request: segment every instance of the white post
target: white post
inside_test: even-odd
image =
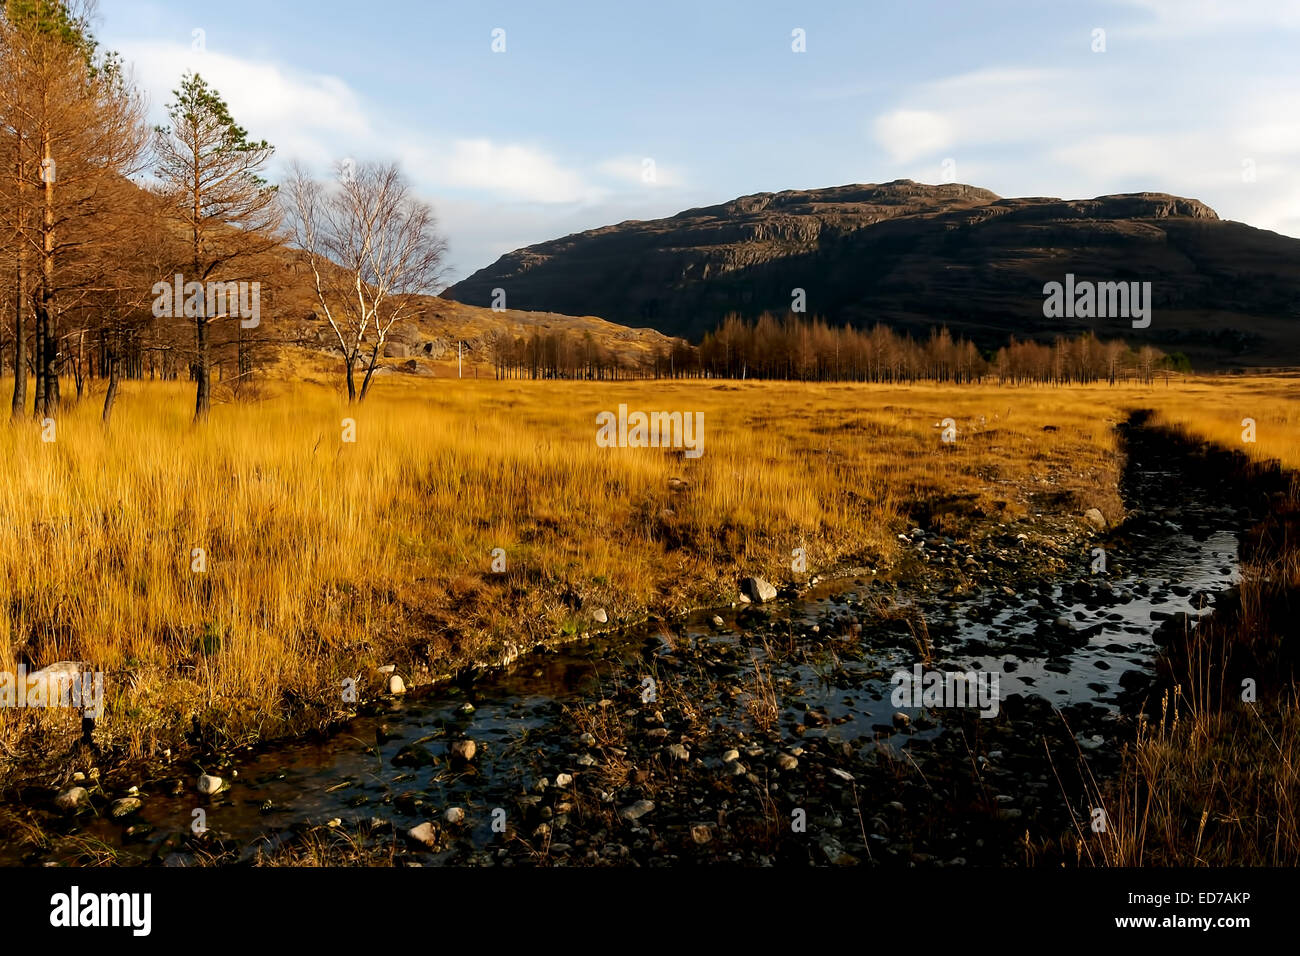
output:
[[[461,356],[463,342],[458,340],[458,378],[462,377]]]

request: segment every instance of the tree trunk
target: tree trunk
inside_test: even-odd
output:
[[[84,345],[85,331],[83,328],[78,334],[77,354],[74,369],[78,403],[83,398],[86,374]]]
[[[107,427],[110,422],[118,390],[120,375],[120,363],[114,351],[110,350],[107,356],[107,360],[109,375],[109,382],[102,413],[103,424]]]
[[[196,350],[195,375],[197,380],[195,422],[201,422],[207,419],[210,409],[210,378],[208,344],[208,321],[206,315],[206,299],[201,295],[196,317]],[[202,274],[200,261],[202,208],[199,164],[196,154],[194,170],[195,178],[192,195],[193,211],[191,243],[192,241],[192,276],[195,281],[203,281],[207,276]]]
[[[45,316],[44,369],[45,386],[44,391],[43,418],[56,418],[59,412],[61,403],[59,371],[60,358],[57,332],[56,303],[52,285],[53,261],[52,256],[49,260],[50,283],[43,293],[45,300],[42,310]]]
[[[55,258],[54,169],[49,132],[42,134],[42,178],[44,185],[44,202],[43,206],[40,304],[37,311],[42,332],[40,348],[43,384],[40,418],[53,418],[57,416],[60,402],[58,357],[58,319],[54,283]]]
[[[373,375],[375,370],[381,345],[377,344],[373,347],[360,392],[359,401],[364,401],[369,389]]]
[[[24,173],[21,148],[22,142],[20,135],[15,135],[15,150],[16,154],[15,173],[17,228],[17,242],[15,262],[14,341],[14,361],[15,379],[10,416],[17,418],[25,412],[27,374],[24,304],[27,283],[26,274],[27,251],[26,246],[26,218],[23,205],[24,199],[22,190]]]
[[[252,362],[251,349],[241,321],[237,326],[237,373],[235,389],[237,395],[242,395],[245,384],[251,378],[252,370]]]
[[[35,383],[32,413],[34,417],[40,418],[45,406],[45,371],[44,352],[46,316],[44,310],[37,305],[37,300],[33,299],[33,311],[35,319],[35,324],[32,347],[32,361]]]
[[[20,235],[16,260],[14,326],[15,330],[14,351],[13,357],[14,361],[15,379],[11,410],[11,416],[17,418],[25,412],[27,376],[26,348],[24,320],[24,301],[26,289],[25,260],[26,256],[24,242]]]
[[[195,365],[195,374],[197,382],[195,420],[197,422],[205,420],[210,410],[210,372],[208,364],[208,325],[206,316],[200,314],[196,319],[196,335],[197,355]],[[204,307],[200,305],[200,313]]]

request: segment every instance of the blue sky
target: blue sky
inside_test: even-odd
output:
[[[225,96],[237,121],[277,147],[276,166],[298,158],[324,175],[338,159],[396,159],[438,213],[450,244],[450,280],[461,278],[516,247],[621,220],[652,218],[750,193],[897,179],[972,183],[1006,196],[1083,197],[1148,189],[1201,198],[1226,218],[1300,237],[1300,0],[903,0],[585,2],[416,2],[100,0],[97,34],[131,63],[157,120],[185,68],[199,70]],[[505,52],[492,50],[495,29],[504,30]],[[794,52],[794,30],[803,30],[806,50]]]

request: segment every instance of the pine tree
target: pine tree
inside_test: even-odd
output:
[[[155,146],[160,193],[166,202],[167,215],[181,226],[186,246],[184,282],[206,283],[218,277],[228,281],[240,278],[231,272],[240,265],[251,267],[258,257],[276,245],[275,233],[280,222],[274,189],[259,174],[275,150],[265,141],[250,141],[246,130],[235,123],[224,100],[197,74],[186,74],[167,109],[171,124],[155,129]],[[231,316],[207,314],[206,302],[197,301],[193,316],[196,342],[193,372],[196,383],[195,421],[206,419],[211,406],[211,363],[213,323]]]

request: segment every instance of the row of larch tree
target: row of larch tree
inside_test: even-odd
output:
[[[669,375],[833,381],[899,382],[924,381],[960,384],[993,380],[1009,384],[1068,384],[1131,381],[1151,382],[1157,370],[1173,367],[1161,351],[1145,343],[1135,348],[1120,340],[1102,341],[1089,331],[1075,336],[1056,336],[1051,344],[1018,341],[1014,338],[991,354],[982,353],[972,341],[953,337],[947,328],[935,328],[919,340],[879,323],[867,330],[846,325],[835,327],[820,319],[791,314],[782,319],[767,313],[752,321],[731,314],[714,331],[705,335],[694,355],[659,355],[657,365],[670,364]]]
[[[214,370],[237,391],[268,344],[285,338],[231,305],[232,297],[203,292],[209,286],[257,285],[259,306],[273,308],[286,261],[300,271],[292,280],[314,288],[317,305],[335,331],[351,399],[363,398],[389,333],[418,295],[433,292],[446,247],[429,206],[416,198],[395,164],[336,163],[333,183],[317,182],[295,164],[288,189],[282,192],[264,178],[274,147],[248,136],[217,92],[198,74],[187,73],[166,105],[167,123],[150,127],[145,101],[119,56],[101,51],[90,30],[92,0],[2,0],[0,12],[0,263],[0,372],[13,371],[12,414],[56,419],[63,401],[62,380],[71,373],[80,399],[88,379],[106,379],[103,418],[109,421],[122,377],[190,378],[195,383],[195,419],[205,420],[213,403]],[[184,295],[159,298],[160,283],[171,287],[178,277]],[[356,367],[367,373],[359,392],[353,378]]]
[[[781,319],[767,313],[752,321],[733,314],[727,317],[696,346],[677,339],[644,353],[621,353],[598,343],[589,332],[580,336],[564,330],[535,330],[528,336],[499,332],[489,343],[498,378],[588,379],[678,378],[769,379],[811,381],[909,382],[920,381],[961,384],[994,380],[1007,384],[1065,384],[1132,381],[1151,383],[1158,370],[1188,370],[1147,344],[1134,348],[1119,340],[1101,342],[1092,333],[1056,338],[1052,344],[1011,340],[991,355],[984,354],[970,341],[953,337],[945,327],[932,330],[922,341],[879,324],[870,329],[830,325],[823,320],[792,314]]]
[[[173,377],[184,368],[196,382],[196,418],[205,417],[211,405],[212,326],[231,324],[227,309],[212,314],[203,295],[157,316],[155,284],[181,274],[184,282],[256,280],[240,266],[275,244],[275,193],[257,174],[272,148],[249,140],[201,77],[187,73],[168,108],[169,125],[151,128],[146,121],[146,104],[117,55],[101,52],[89,29],[92,5],[43,0],[6,0],[0,20],[0,131],[9,163],[0,200],[0,237],[14,272],[4,287],[4,345],[14,377],[12,412],[17,417],[27,410],[29,375],[35,383],[30,410],[38,418],[57,418],[62,402],[61,379],[71,371],[80,397],[88,377],[108,379],[103,415],[109,420],[122,373],[139,374],[146,366],[159,377]]]

